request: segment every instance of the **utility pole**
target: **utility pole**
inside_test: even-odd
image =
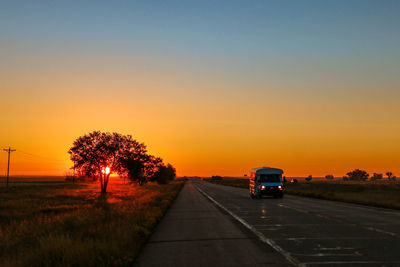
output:
[[[7,152],[8,152],[8,160],[7,175],[6,185],[8,188],[9,178],[9,174],[10,160],[10,156],[11,152],[17,151],[15,149],[11,149],[10,147],[7,149],[2,149]]]

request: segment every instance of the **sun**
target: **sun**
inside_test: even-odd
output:
[[[105,169],[103,166],[102,171],[103,175],[105,172],[105,174],[109,174],[110,172],[110,168],[109,167],[105,167]]]

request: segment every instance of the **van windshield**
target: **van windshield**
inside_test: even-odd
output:
[[[262,182],[279,182],[277,183],[281,182],[280,178],[280,174],[261,174],[260,177],[259,181]]]

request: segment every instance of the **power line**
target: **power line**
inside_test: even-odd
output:
[[[30,156],[38,158],[47,159],[43,157],[42,156],[26,152],[23,151],[19,149],[17,152]]]
[[[61,160],[57,160],[45,157],[44,157],[40,155],[35,154],[26,152],[19,149],[18,148],[17,152],[33,157],[44,160],[49,161],[54,161],[52,162],[56,161],[61,162]]]
[[[9,176],[10,160],[10,154],[15,151],[16,151],[15,149],[11,149],[11,147],[7,148],[9,149],[2,149],[7,152],[8,152],[8,160],[7,175],[6,185],[8,188]]]
[[[35,154],[23,151],[19,149],[11,149],[11,147],[2,150],[8,153],[8,157],[7,172],[7,178],[6,183],[8,187],[9,180],[9,176],[10,160],[10,154],[13,152],[21,153],[22,154],[32,157],[36,158],[42,161],[53,162],[64,162],[61,160],[53,159],[45,157]]]

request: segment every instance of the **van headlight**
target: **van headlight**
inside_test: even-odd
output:
[[[264,184],[263,186],[262,184],[261,189],[264,190],[265,188]]]
[[[282,186],[278,186],[278,189],[283,190],[283,187]]]

